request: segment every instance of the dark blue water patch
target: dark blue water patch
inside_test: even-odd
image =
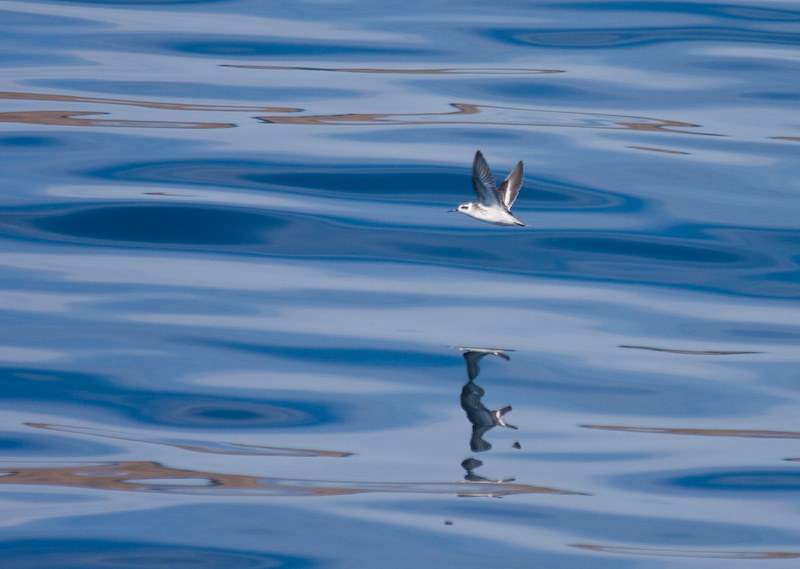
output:
[[[40,457],[55,457],[98,456],[107,455],[119,452],[119,448],[110,445],[97,443],[71,437],[20,433],[6,431],[0,434],[0,459],[4,460],[10,457],[24,457],[29,456]]]
[[[800,100],[800,91],[794,91],[790,92],[784,91],[780,92],[773,91],[769,92],[753,92],[739,93],[737,96],[744,99],[748,99],[770,101],[795,101]]]
[[[407,350],[366,348],[362,347],[343,347],[332,348],[322,344],[314,346],[314,339],[309,337],[306,346],[290,346],[265,343],[253,344],[249,343],[207,340],[194,340],[197,344],[228,350],[238,350],[257,354],[261,353],[272,356],[279,354],[281,358],[285,358],[308,362],[324,363],[333,365],[344,364],[356,364],[360,366],[371,366],[386,369],[421,367],[434,368],[449,368],[461,358],[458,352],[444,353],[435,353]]]
[[[668,472],[652,472],[612,477],[610,481],[613,485],[630,490],[650,493],[657,492],[671,495],[686,494],[707,497],[746,499],[762,499],[767,498],[796,499],[800,494],[800,468],[763,468],[745,467],[738,469],[732,468],[723,469],[683,470]]]
[[[44,537],[39,539],[13,540],[0,541],[0,555],[3,559],[3,566],[7,569],[172,569],[188,567],[195,569],[229,569],[233,567],[244,569],[304,569],[315,565],[306,558],[209,547],[162,544],[155,542],[143,542],[91,539],[57,539]]]
[[[289,87],[278,87],[267,84],[257,87],[190,82],[164,81],[135,81],[78,79],[65,78],[61,79],[42,79],[23,81],[19,83],[29,87],[56,89],[60,92],[68,91],[72,92],[113,94],[127,96],[158,97],[218,99],[226,102],[255,100],[264,105],[275,99],[285,99],[298,100],[313,99],[317,101],[329,98],[356,98],[364,94],[360,91],[337,88]]]
[[[22,134],[18,135],[14,135],[0,136],[0,146],[2,146],[4,152],[10,152],[16,150],[22,152],[28,152],[32,149],[49,149],[55,147],[61,147],[65,146],[62,140],[57,137],[27,134]]]
[[[346,417],[356,415],[355,409],[342,402],[325,402],[319,397],[312,401],[277,399],[261,397],[231,397],[222,392],[199,394],[189,392],[137,390],[114,382],[109,378],[96,375],[28,368],[1,368],[0,377],[4,404],[16,402],[79,410],[84,414],[91,408],[97,413],[111,413],[140,423],[186,428],[227,429],[276,429],[319,426],[339,423],[349,425]]]
[[[303,57],[312,56],[319,58],[366,56],[373,58],[392,56],[428,56],[443,55],[441,50],[405,47],[380,46],[373,43],[362,43],[295,41],[288,40],[280,41],[265,41],[260,37],[254,37],[247,42],[240,37],[211,40],[206,36],[201,40],[174,41],[164,46],[171,51],[203,55],[243,57]]]
[[[82,176],[101,179],[162,184],[176,183],[206,186],[223,186],[254,190],[263,190],[342,198],[366,198],[370,201],[399,201],[417,204],[426,203],[448,204],[474,196],[470,168],[399,166],[395,164],[330,165],[231,160],[222,160],[208,157],[201,160],[187,160],[164,162],[146,162],[107,167],[76,173]],[[643,200],[624,194],[567,184],[549,179],[527,178],[524,183],[526,195],[522,198],[538,209],[575,210],[601,209],[630,212],[640,211],[644,206]]]
[[[117,32],[112,34],[84,34],[74,36],[66,34],[62,35],[62,41],[74,43],[88,49],[142,53],[176,54],[203,57],[223,57],[230,60],[260,58],[284,58],[313,57],[317,60],[349,58],[376,60],[440,57],[450,54],[442,48],[425,48],[415,44],[397,44],[360,41],[322,41],[281,38],[266,39],[261,36],[197,34],[174,33],[170,34],[138,33],[125,33]]]
[[[550,103],[555,100],[564,105],[570,103],[590,101],[594,104],[609,103],[630,100],[631,93],[619,90],[619,87],[603,90],[595,88],[591,89],[586,85],[578,87],[573,83],[559,83],[559,78],[547,75],[538,78],[514,79],[507,78],[477,79],[453,79],[432,81],[407,81],[407,85],[426,92],[458,97],[462,100],[476,98],[483,100],[490,99],[495,104],[506,102],[522,102],[527,104]],[[524,123],[524,117],[518,116],[511,121]],[[530,122],[535,122],[533,115]]]
[[[183,251],[212,251],[296,259],[351,259],[424,264],[457,268],[473,268],[529,275],[682,286],[763,297],[800,297],[800,272],[785,256],[795,254],[796,248],[759,249],[748,243],[775,242],[779,235],[772,231],[747,230],[749,242],[738,239],[710,239],[711,235],[742,234],[742,229],[702,226],[693,231],[704,238],[672,238],[661,235],[602,231],[563,231],[513,230],[467,220],[465,228],[420,229],[413,223],[391,227],[368,219],[369,208],[360,205],[361,218],[286,213],[192,205],[143,205],[139,202],[125,206],[116,202],[109,206],[38,208],[0,215],[0,231],[10,238],[37,241]],[[782,274],[782,278],[764,278],[773,272]],[[517,215],[528,222],[524,210]],[[683,224],[676,231],[685,232]]]
[[[626,48],[672,42],[739,43],[795,46],[800,44],[799,35],[791,33],[716,27],[686,27],[678,26],[657,28],[598,28],[568,29],[501,29],[475,30],[494,40],[506,44],[532,46],[539,48],[568,49],[593,49]]]
[[[629,235],[625,236],[605,237],[595,235],[590,237],[555,237],[539,241],[545,246],[560,250],[583,251],[601,255],[621,255],[654,261],[664,260],[679,263],[708,263],[724,265],[729,264],[737,265],[746,264],[748,257],[732,250],[695,243],[691,244],[670,239]]]
[[[220,207],[128,204],[100,207],[72,208],[39,217],[33,224],[39,229],[72,238],[131,243],[168,244],[214,245],[249,244],[264,243],[268,232],[287,224],[278,216]]]
[[[444,172],[440,170],[386,167],[372,169],[342,168],[327,171],[323,170],[243,176],[245,180],[266,185],[275,184],[306,189],[306,193],[335,196],[363,196],[371,199],[387,197],[394,201],[412,201],[416,203],[450,203],[465,199],[472,199],[470,175],[463,172]],[[591,210],[600,209],[634,211],[641,207],[641,201],[627,196],[565,184],[543,179],[525,179],[526,202],[539,209],[576,210]],[[436,188],[436,193],[431,192],[430,188]]]
[[[487,125],[470,125],[466,123],[451,125],[438,125],[434,127],[421,125],[404,126],[399,124],[394,125],[390,128],[372,128],[353,130],[340,130],[326,135],[335,140],[368,142],[409,144],[414,143],[435,143],[450,144],[458,140],[464,140],[474,143],[479,140],[481,145],[489,145],[496,141],[505,144],[516,140],[522,146],[539,144],[541,140],[539,132],[534,133],[529,129],[491,128]]]
[[[671,480],[672,485],[680,487],[706,491],[745,492],[767,492],[771,493],[800,492],[800,470],[788,471],[779,470],[773,471],[754,471],[732,472],[726,471],[713,473],[693,475]]]
[[[764,21],[787,22],[800,20],[800,11],[774,8],[775,7],[760,7],[730,4],[718,4],[699,2],[669,2],[651,1],[645,2],[637,1],[625,2],[605,1],[601,3],[591,2],[560,2],[556,4],[550,4],[550,7],[560,10],[573,10],[579,12],[601,11],[605,13],[614,12],[628,12],[629,16],[639,13],[654,13],[700,15],[757,21]]]

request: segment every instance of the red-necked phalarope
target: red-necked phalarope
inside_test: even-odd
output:
[[[522,184],[523,176],[523,164],[521,160],[509,175],[499,187],[496,186],[492,173],[481,152],[477,151],[474,160],[472,178],[473,185],[479,201],[462,204],[452,211],[461,212],[480,220],[499,225],[527,225],[509,213],[510,209],[516,199]]]

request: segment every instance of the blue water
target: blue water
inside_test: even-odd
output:
[[[0,422],[0,554],[3,569],[339,568],[344,567],[641,569],[794,566],[800,556],[800,267],[800,9],[790,1],[449,2],[0,0]],[[523,159],[526,179],[513,211],[528,227],[497,227],[448,210],[473,199],[470,165],[481,149],[500,181]]]

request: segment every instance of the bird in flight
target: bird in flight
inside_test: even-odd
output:
[[[481,152],[477,151],[473,163],[472,178],[473,186],[478,198],[478,202],[471,202],[459,205],[457,209],[449,211],[458,211],[482,221],[500,225],[527,225],[511,214],[510,210],[517,197],[523,181],[523,164],[521,160],[499,187],[497,187],[491,170]]]

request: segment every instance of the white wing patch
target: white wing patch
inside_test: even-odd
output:
[[[523,163],[521,160],[497,190],[502,199],[502,202],[506,209],[510,210],[518,195],[522,185],[523,177]]]

